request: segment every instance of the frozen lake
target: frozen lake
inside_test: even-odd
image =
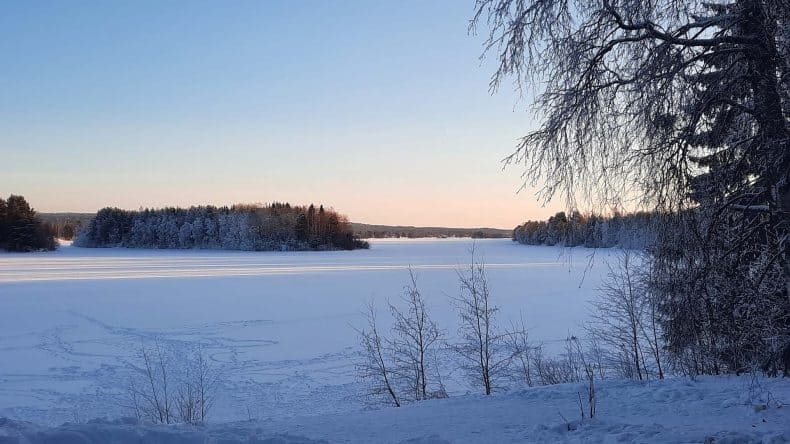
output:
[[[362,389],[353,374],[358,340],[353,327],[362,325],[361,311],[371,299],[383,310],[387,298],[396,299],[407,281],[409,265],[414,269],[433,315],[450,337],[456,332],[456,314],[448,299],[457,293],[456,267],[469,261],[472,240],[372,240],[371,249],[346,252],[291,252],[283,253],[101,249],[83,249],[67,246],[53,253],[0,254],[0,416],[54,423],[104,416],[116,417],[130,414],[123,405],[132,363],[136,365],[139,348],[157,341],[169,350],[200,344],[222,374],[222,387],[210,419],[214,421],[342,411],[364,408]],[[486,262],[494,301],[501,309],[501,322],[523,315],[533,339],[551,343],[566,337],[585,318],[586,306],[605,269],[606,250],[599,250],[591,263],[590,250],[524,246],[505,239],[475,241],[477,252]],[[467,391],[461,375],[448,374],[449,385],[454,393]]]

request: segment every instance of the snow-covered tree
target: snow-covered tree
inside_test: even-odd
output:
[[[352,249],[366,248],[367,244],[355,237],[347,220],[332,209],[314,212],[314,218],[323,228],[320,234],[310,235],[306,226],[299,226],[298,220],[307,221],[302,217],[307,208],[280,204],[266,205],[238,205],[231,207],[204,207],[149,209],[138,211],[130,211],[113,208],[102,209],[79,233],[74,245],[88,247],[173,248],[212,248],[242,250]]]
[[[395,362],[394,370],[406,387],[407,392],[415,400],[423,400],[432,397],[437,393],[443,392],[443,388],[434,386],[432,379],[433,374],[432,363],[436,361],[437,348],[442,336],[440,329],[430,316],[426,307],[424,298],[417,285],[416,276],[410,268],[410,280],[404,291],[399,304],[389,304],[390,312],[394,320],[392,346]]]
[[[775,357],[790,347],[790,103],[790,7],[785,0],[731,0],[723,2],[664,0],[478,0],[473,25],[488,25],[487,51],[496,54],[499,63],[491,84],[494,90],[509,76],[516,78],[519,86],[535,87],[539,127],[525,136],[508,162],[526,165],[525,177],[544,184],[541,194],[545,200],[561,194],[571,208],[583,201],[595,206],[618,206],[635,198],[646,207],[669,216],[660,220],[659,238],[651,250],[652,284],[661,298],[660,315],[672,354],[697,372],[737,371]]]
[[[508,376],[510,361],[513,356],[513,351],[508,349],[507,342],[508,334],[500,330],[496,317],[498,310],[491,298],[489,282],[486,274],[485,263],[477,258],[473,248],[470,263],[467,267],[456,270],[460,286],[459,296],[452,298],[459,312],[458,342],[452,346],[461,360],[461,365],[472,382],[481,386],[486,395],[490,395],[502,379]]]

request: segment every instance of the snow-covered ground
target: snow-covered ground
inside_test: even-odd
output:
[[[280,417],[269,420],[211,424],[206,427],[134,425],[123,421],[67,424],[51,429],[16,421],[0,420],[0,441],[27,444],[57,443],[64,444],[108,443],[178,443],[183,444],[234,443],[305,444],[320,443],[409,443],[413,444],[559,442],[720,443],[784,443],[790,441],[790,383],[785,379],[753,379],[749,377],[706,377],[695,381],[677,379],[645,383],[610,381],[600,384],[598,391],[598,412],[596,418],[581,420],[576,402],[577,392],[586,390],[581,385],[567,384],[528,389],[492,396],[469,395],[446,399],[426,401],[405,407],[331,414]]]
[[[788,380],[766,380],[774,403],[757,413],[753,404],[761,401],[748,378],[703,379],[700,383],[680,380],[647,385],[605,382],[600,391],[599,418],[568,432],[559,415],[577,420],[577,386],[561,386],[509,392],[490,398],[480,397],[460,374],[447,371],[446,380],[452,398],[396,409],[371,410],[363,385],[356,380],[353,363],[357,356],[357,337],[353,326],[361,326],[363,306],[372,299],[383,308],[387,298],[398,298],[412,266],[436,319],[451,339],[458,323],[449,298],[457,292],[456,267],[467,262],[472,240],[373,240],[371,249],[346,252],[305,252],[265,253],[214,251],[175,251],[62,248],[54,253],[0,254],[0,418],[0,437],[23,433],[40,438],[98,433],[162,436],[178,432],[177,438],[156,439],[152,442],[204,442],[190,439],[288,435],[286,442],[309,442],[316,439],[346,442],[499,442],[614,439],[666,441],[688,436],[693,441],[728,430],[752,436],[787,428],[788,396]],[[476,241],[476,249],[486,261],[495,302],[502,308],[502,322],[523,315],[534,340],[556,346],[586,318],[586,305],[605,270],[604,259],[611,253],[600,249],[591,261],[590,250],[523,246],[504,239]],[[119,419],[132,413],[124,405],[132,366],[140,365],[139,350],[157,342],[177,360],[178,352],[200,344],[222,377],[208,429],[186,433],[184,427],[168,428],[86,424],[45,430],[38,428],[98,418]]]
[[[373,240],[371,249],[346,252],[294,252],[282,253],[106,249],[82,249],[66,245],[52,253],[0,254],[0,416],[52,424],[101,416],[120,417],[130,412],[119,404],[128,384],[130,364],[137,364],[140,347],[158,341],[170,351],[201,343],[222,375],[222,387],[210,419],[219,421],[352,411],[366,407],[364,395],[353,373],[358,339],[352,326],[361,326],[363,308],[372,299],[383,308],[386,298],[398,298],[408,278],[408,267],[412,265],[436,319],[451,337],[456,329],[456,315],[448,300],[457,290],[455,267],[468,261],[472,240]],[[477,250],[487,263],[495,301],[502,307],[503,317],[522,313],[535,339],[550,341],[564,338],[585,316],[585,302],[599,281],[603,267],[600,253],[588,271],[589,251],[543,247],[528,247],[500,239],[476,241]],[[470,391],[460,374],[447,376],[454,394]]]

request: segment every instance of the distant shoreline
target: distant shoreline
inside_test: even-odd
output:
[[[486,227],[467,228],[451,227],[370,224],[358,222],[350,222],[354,233],[362,239],[420,239],[425,238],[429,239],[454,238],[512,238],[512,229],[505,229]],[[96,214],[94,213],[62,212],[38,213],[43,221],[52,223],[67,221],[85,226]]]

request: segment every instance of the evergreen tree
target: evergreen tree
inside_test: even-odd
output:
[[[0,203],[0,243],[6,250],[21,252],[41,250],[54,250],[57,245],[53,235],[39,219],[36,213],[22,196],[10,195],[8,200]]]

